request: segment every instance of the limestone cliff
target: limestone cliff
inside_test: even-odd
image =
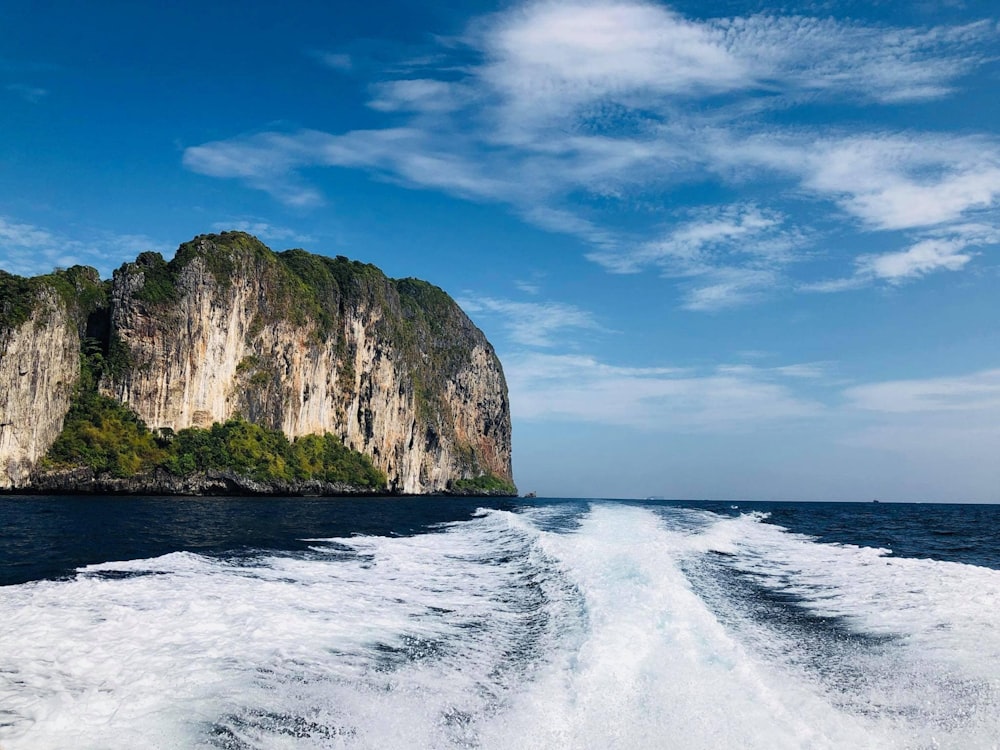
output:
[[[250,235],[239,233],[201,236],[181,246],[171,263],[150,252],[116,271],[110,286],[100,392],[128,406],[153,429],[203,427],[238,416],[294,437],[322,433],[338,435],[348,447],[367,455],[386,474],[391,491],[422,494],[462,488],[462,481],[490,476],[510,483],[510,423],[506,386],[500,364],[486,338],[443,291],[421,280],[389,280],[375,266],[293,250],[275,254]],[[3,408],[0,421],[23,425],[0,438],[0,462],[18,469],[0,467],[8,485],[19,484],[58,433],[78,367],[79,336],[70,319],[58,319],[58,304],[51,302],[43,335],[37,315],[6,332],[16,359],[35,356],[37,376],[32,395],[14,398],[21,412]],[[51,415],[45,427],[28,428],[26,419],[39,408]],[[0,361],[0,384],[14,383],[6,369],[7,357]]]
[[[50,289],[39,291],[34,317],[17,326],[0,332],[0,381],[3,385],[3,394],[0,398],[0,488],[24,484],[33,467],[59,434],[79,372],[80,340],[75,326],[70,319],[65,306]]]
[[[80,374],[81,333],[85,331],[88,308],[102,293],[96,271],[77,267],[69,271],[33,279],[22,279],[0,272],[0,489],[25,485],[31,471],[59,434]]]

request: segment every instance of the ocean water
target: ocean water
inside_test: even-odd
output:
[[[208,499],[7,497],[0,499],[0,744],[2,750],[341,748],[625,749],[640,748],[1000,748],[1000,506],[427,499]]]

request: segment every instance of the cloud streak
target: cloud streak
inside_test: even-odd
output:
[[[37,226],[0,216],[0,268],[17,275],[30,276],[48,273],[58,267],[65,268],[74,265],[88,265],[96,267],[105,277],[123,261],[131,259],[144,250],[164,250],[162,245],[143,235],[126,235],[95,231],[92,237],[85,240],[70,238]]]
[[[962,376],[890,381],[859,386],[847,390],[844,394],[853,408],[874,412],[904,414],[954,412],[995,413],[1000,411],[1000,370],[987,370]]]
[[[236,179],[298,209],[322,205],[323,195],[302,176],[303,169],[320,166],[367,170],[381,179],[477,201],[502,203],[524,220],[548,230],[576,236],[590,246],[588,257],[614,273],[653,271],[680,284],[682,305],[693,310],[716,310],[745,304],[787,287],[810,291],[834,291],[963,268],[976,256],[967,237],[929,237],[922,234],[976,221],[997,225],[992,213],[1000,201],[1000,143],[988,136],[780,127],[767,115],[816,101],[879,107],[939,99],[952,93],[966,74],[985,62],[998,34],[994,23],[907,29],[803,17],[754,16],[696,21],[653,3],[548,1],[526,3],[473,21],[464,35],[441,46],[439,65],[403,66],[407,73],[371,83],[369,107],[393,118],[394,126],[332,134],[316,130],[258,133],[187,148],[185,167],[208,176]],[[669,205],[672,191],[708,179],[732,193],[760,180],[770,180],[780,201],[798,201],[813,213],[846,216],[860,233],[894,233],[901,249],[879,256],[859,251],[850,278],[795,284],[789,281],[790,266],[819,234],[807,226],[789,226],[783,211],[759,199],[726,204],[701,218],[663,209],[657,222],[642,221],[642,205]]]
[[[695,432],[744,430],[789,420],[818,418],[826,408],[814,400],[797,396],[787,384],[788,375],[775,370],[721,368],[705,373],[666,367],[625,367],[608,364],[590,356],[545,354],[536,352],[504,357],[514,417],[525,420],[548,419],[594,422],[668,431]]]
[[[564,342],[563,336],[569,331],[587,331],[598,332],[605,331],[590,313],[572,305],[555,302],[523,302],[485,297],[459,299],[459,304],[466,312],[499,317],[510,341],[518,345],[532,347],[551,347]]]

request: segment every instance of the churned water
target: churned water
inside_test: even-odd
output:
[[[558,500],[508,501],[458,500],[8,498],[1,502],[0,601],[0,747],[4,750],[178,748],[547,748],[990,748],[1000,744],[1000,506],[695,503]]]

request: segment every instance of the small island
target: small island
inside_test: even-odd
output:
[[[276,254],[249,234],[202,235],[182,245],[169,263],[156,253],[144,253],[103,281],[93,268],[76,267],[29,279],[0,272],[0,384],[6,397],[0,404],[0,487],[6,491],[60,493],[319,495],[366,494],[517,495],[511,476],[509,402],[501,365],[491,345],[452,299],[437,287],[416,279],[392,280],[371,264],[291,250]]]

